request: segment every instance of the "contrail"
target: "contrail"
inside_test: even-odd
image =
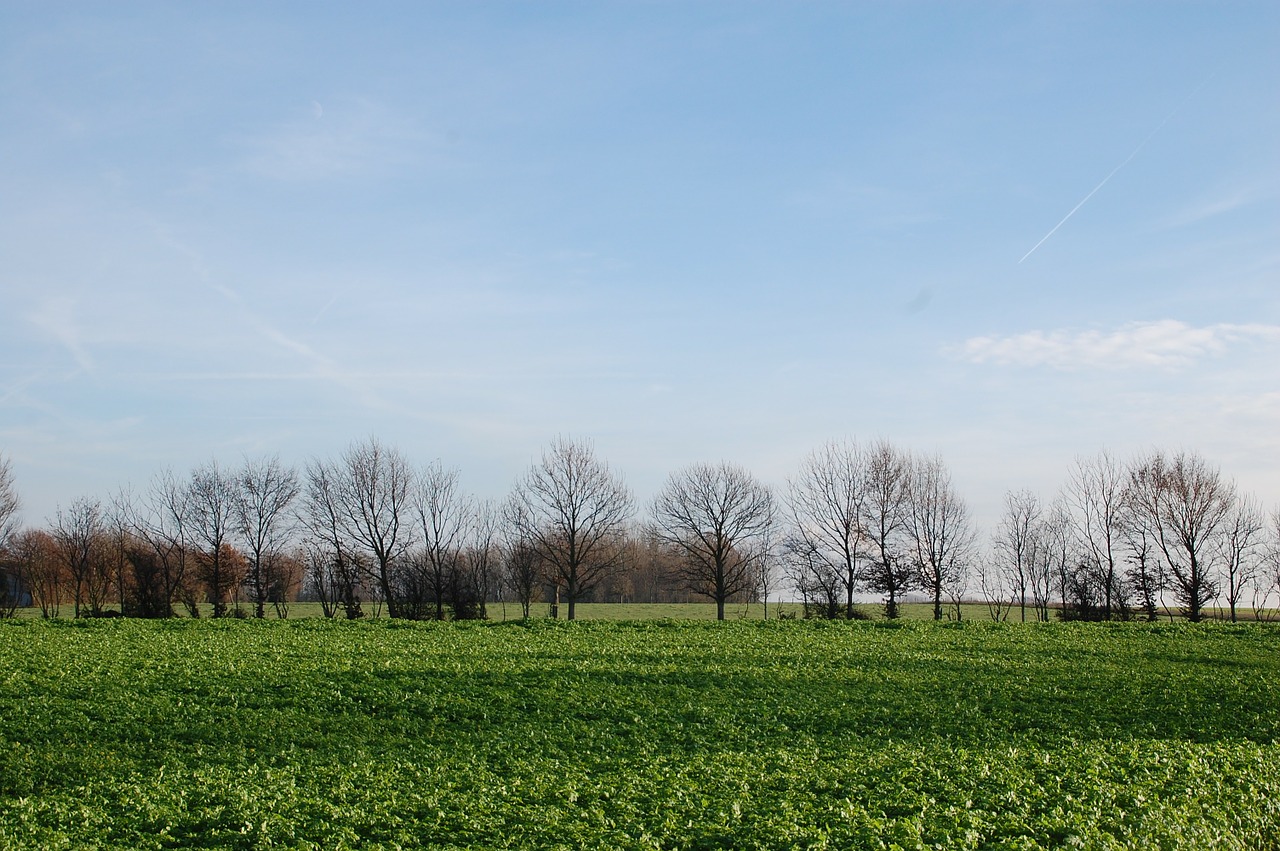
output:
[[[1189,100],[1203,88],[1217,71],[1211,73],[1189,94],[1153,129],[1131,153],[1128,157],[1117,166],[1078,203],[1039,241],[1018,261],[1019,265],[1029,257],[1060,228],[1118,172],[1134,159],[1145,146],[1183,107]]]

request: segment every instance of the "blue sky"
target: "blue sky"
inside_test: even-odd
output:
[[[499,497],[553,435],[589,438],[646,502],[668,473],[695,461],[731,460],[780,485],[808,451],[830,438],[889,439],[911,450],[941,454],[984,525],[992,522],[1004,490],[1028,487],[1050,498],[1076,455],[1195,448],[1274,507],[1280,493],[1280,4],[1258,3],[374,3],[11,3],[0,11],[0,451],[12,459],[29,524],[76,498],[144,484],[158,470],[274,453],[296,464],[374,434],[421,463],[442,458],[480,495]]]

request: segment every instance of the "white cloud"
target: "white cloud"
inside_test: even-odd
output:
[[[1252,341],[1280,342],[1280,326],[1259,324],[1218,324],[1196,327],[1177,320],[1164,320],[1129,323],[1113,330],[1034,330],[1007,336],[981,336],[968,339],[959,347],[958,356],[971,362],[1050,367],[1057,369],[1114,369],[1138,367],[1178,368],[1205,358],[1223,355],[1230,346]]]

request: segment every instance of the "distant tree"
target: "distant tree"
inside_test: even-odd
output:
[[[215,461],[193,470],[188,487],[187,521],[197,558],[197,567],[215,618],[228,614],[227,602],[229,593],[243,576],[238,570],[231,543],[238,527],[239,507],[239,494],[236,479],[222,470]]]
[[[505,520],[515,538],[535,549],[550,582],[565,591],[570,621],[576,618],[576,603],[601,580],[622,567],[627,553],[625,534],[634,506],[629,488],[595,455],[591,444],[561,437],[554,440],[541,457],[516,483],[504,507]]]
[[[829,587],[833,578],[843,586],[844,617],[854,617],[854,595],[862,581],[866,542],[862,527],[863,511],[867,498],[867,453],[852,441],[829,443],[811,453],[804,461],[796,478],[789,481],[787,503],[797,539],[786,545],[790,573],[825,602],[821,609],[834,617],[839,612],[830,606]]]
[[[344,524],[337,483],[339,472],[336,466],[317,461],[307,464],[305,498],[303,504],[302,522],[307,531],[306,558],[311,585],[323,604],[327,615],[332,616],[328,608],[330,602],[341,606],[347,619],[357,619],[364,616],[361,598],[362,577],[366,572],[361,555],[354,544],[349,544],[344,531]]]
[[[543,574],[540,556],[536,547],[528,541],[516,539],[507,542],[503,549],[503,581],[521,607],[522,618],[527,620],[530,616],[531,603],[536,600],[543,582]]]
[[[1009,572],[998,558],[978,558],[978,579],[979,589],[991,620],[998,622],[1007,620],[1012,610],[1018,603],[1018,591],[1011,586]]]
[[[65,599],[68,591],[69,581],[64,560],[52,535],[43,530],[29,529],[12,536],[10,549],[12,562],[17,565],[22,583],[31,595],[33,605],[40,607],[42,618],[55,618],[59,616],[61,604]],[[15,605],[18,601],[15,595],[12,601]]]
[[[76,499],[67,509],[58,508],[51,529],[58,551],[71,582],[75,618],[86,615],[101,616],[108,596],[111,579],[111,571],[103,546],[105,533],[104,516],[100,502],[87,498]]]
[[[1180,603],[1185,617],[1194,622],[1202,621],[1204,607],[1217,596],[1219,564],[1222,554],[1222,542],[1235,501],[1234,487],[1214,468],[1198,455],[1183,452],[1170,456],[1158,451],[1135,462],[1129,473],[1129,494],[1134,516],[1155,543],[1168,569],[1171,589]]]
[[[0,454],[0,606],[12,613],[19,602],[21,580],[17,573],[17,569],[14,565],[15,559],[10,550],[10,546],[17,529],[17,517],[20,505],[11,463],[6,457]]]
[[[501,508],[490,500],[474,503],[470,540],[465,548],[463,562],[468,580],[473,588],[478,609],[470,614],[480,619],[488,618],[487,603],[494,598],[498,583],[497,573],[500,556]]]
[[[1154,540],[1145,523],[1135,515],[1127,487],[1124,496],[1125,503],[1121,532],[1128,566],[1125,571],[1126,583],[1131,588],[1144,619],[1150,622],[1157,621],[1166,580],[1164,567]]]
[[[1072,468],[1065,492],[1073,532],[1084,555],[1084,563],[1092,575],[1086,580],[1100,591],[1101,618],[1106,619],[1124,615],[1126,607],[1123,603],[1126,597],[1123,545],[1125,537],[1127,476],[1123,465],[1105,451],[1090,459],[1077,458]]]
[[[773,539],[774,529],[771,527],[759,545],[760,556],[755,563],[755,575],[752,593],[754,599],[758,599],[763,605],[763,619],[767,620],[769,616],[769,605],[771,594],[775,591],[778,580],[778,567],[780,563],[779,555],[775,550]]]
[[[911,457],[884,441],[880,441],[869,449],[866,461],[865,498],[862,504],[861,527],[868,543],[870,564],[865,579],[866,588],[884,594],[886,618],[894,619],[900,617],[900,598],[916,585],[917,573],[912,563],[909,538]]]
[[[295,601],[300,593],[306,577],[307,565],[305,555],[297,545],[278,553],[271,558],[270,580],[267,590],[267,599],[272,605],[278,619],[288,619],[291,603]]]
[[[774,504],[771,491],[741,467],[722,462],[717,464],[696,464],[670,476],[652,503],[651,511],[656,538],[680,556],[679,571],[686,585],[692,592],[709,597],[717,603],[717,619],[724,620],[726,602],[734,596],[750,592],[757,581],[757,563],[767,556],[768,536],[774,521]]]
[[[235,477],[235,517],[238,534],[247,563],[247,583],[256,618],[264,618],[266,605],[272,599],[278,604],[288,596],[279,589],[290,584],[289,572],[296,573],[295,565],[287,561],[286,551],[294,526],[293,506],[301,491],[297,471],[282,464],[277,456],[260,460],[247,460]]]
[[[1253,607],[1257,618],[1275,619],[1280,617],[1280,602],[1276,602],[1276,595],[1280,593],[1280,507],[1270,514],[1267,540],[1264,549],[1263,567],[1254,583],[1253,596]]]
[[[961,585],[973,553],[975,536],[966,505],[953,488],[949,474],[939,457],[917,459],[912,466],[909,487],[909,530],[918,585],[930,595],[935,621],[943,618],[943,600],[955,585]]]
[[[1101,613],[1098,602],[1101,598],[1097,572],[1090,567],[1086,557],[1082,556],[1073,539],[1069,509],[1063,499],[1057,498],[1032,528],[1029,568],[1030,586],[1035,614],[1040,621],[1048,621],[1054,599],[1063,600],[1067,598],[1067,587],[1077,580],[1083,581],[1090,601],[1084,608],[1084,615],[1090,619],[1097,619]]]
[[[189,523],[189,487],[179,482],[169,469],[156,474],[143,496],[135,498],[130,492],[122,492],[116,500],[117,510],[136,545],[125,552],[131,569],[131,592],[136,598],[133,613],[139,616],[169,617],[173,615],[173,604],[184,597],[190,613],[196,601],[190,592],[192,586],[189,565],[190,538]],[[141,550],[150,550],[150,555],[144,555]]]
[[[389,616],[396,619],[403,616],[393,580],[396,565],[414,545],[411,505],[414,477],[410,464],[400,452],[372,438],[363,443],[352,445],[330,471],[332,506],[338,529],[349,550],[365,555],[382,598],[386,601]]]
[[[473,595],[462,590],[467,583],[465,576],[464,552],[475,524],[475,507],[472,500],[460,490],[458,470],[444,468],[438,461],[424,468],[417,478],[412,500],[414,516],[419,526],[420,546],[413,556],[413,569],[431,607],[430,617],[441,621],[447,617],[447,608],[456,605],[458,596],[469,598]],[[420,617],[429,613],[417,612]]]
[[[852,616],[853,608],[846,609],[842,592],[844,573],[828,559],[823,557],[813,540],[798,534],[791,534],[785,539],[782,546],[782,557],[787,577],[800,596],[805,616],[826,619],[833,619]]]
[[[1228,603],[1230,621],[1236,622],[1238,618],[1238,606],[1247,588],[1253,585],[1260,572],[1265,555],[1265,544],[1266,524],[1263,512],[1255,499],[1248,495],[1237,499],[1226,519],[1222,540],[1222,589]]]
[[[17,528],[17,518],[20,507],[20,502],[10,459],[0,454],[0,551],[3,551]]]
[[[994,553],[998,567],[1004,578],[1002,586],[1010,590],[1019,608],[1022,622],[1026,622],[1027,600],[1035,563],[1036,535],[1041,519],[1042,509],[1038,498],[1028,491],[1006,492],[1003,511],[993,539]]]

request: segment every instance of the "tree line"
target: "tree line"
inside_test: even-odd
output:
[[[371,438],[295,469],[272,458],[248,459],[232,470],[210,461],[182,477],[163,470],[139,493],[125,488],[106,502],[84,496],[57,510],[42,528],[18,528],[18,492],[10,463],[0,458],[0,615],[33,604],[43,615],[169,617],[182,610],[189,616],[288,616],[290,603],[301,596],[318,602],[327,617],[357,618],[382,613],[407,620],[486,618],[494,601],[510,601],[528,618],[532,603],[544,600],[573,620],[578,602],[595,599],[674,600],[696,597],[713,601],[722,620],[728,603],[793,594],[812,618],[865,618],[863,599],[877,597],[887,618],[898,618],[907,595],[927,597],[935,619],[961,616],[961,600],[981,600],[994,619],[1124,619],[1177,614],[1198,622],[1215,602],[1225,602],[1230,618],[1265,608],[1280,588],[1280,511],[1270,514],[1196,453],[1157,451],[1123,462],[1106,453],[1076,461],[1061,491],[1049,502],[1026,490],[1007,492],[998,525],[989,538],[980,535],[941,458],[910,453],[888,442],[833,441],[811,452],[781,489],[728,462],[695,464],[670,475],[641,515],[631,491],[588,442],[554,439],[501,501],[483,501],[463,491],[459,472],[437,461],[418,468],[398,449]]]

